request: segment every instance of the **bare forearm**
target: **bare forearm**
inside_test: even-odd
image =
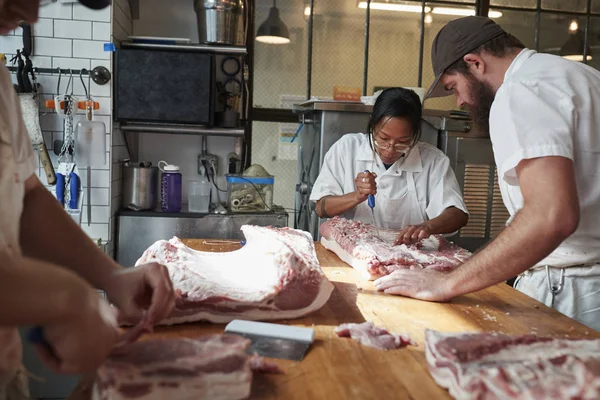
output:
[[[502,282],[519,274],[530,268],[553,251],[569,235],[557,228],[554,218],[545,219],[542,212],[524,208],[516,216],[512,223],[504,229],[500,235],[483,250],[475,255],[467,262],[449,274],[450,289],[454,296],[470,293],[493,285]]]
[[[21,219],[20,242],[24,255],[41,260],[47,261],[70,269],[86,280],[93,286],[100,289],[105,289],[105,285],[108,280],[120,267],[109,257],[91,240],[62,208],[53,196],[37,181],[31,189],[27,191],[24,201],[24,209]]]
[[[89,293],[92,289],[86,282],[68,270],[42,261],[21,257],[10,257],[4,254],[0,254],[1,259],[0,268],[0,304],[4,305],[0,310],[0,324],[5,326],[42,325],[56,322],[74,315],[78,312],[80,305],[89,298]]]
[[[455,232],[467,224],[468,220],[468,215],[456,207],[450,207],[437,217],[430,220],[426,223],[429,229],[428,229],[431,234],[443,234]]]
[[[356,198],[356,194],[354,192],[339,196],[326,196],[317,201],[316,206],[316,213],[322,218],[330,218],[341,214],[357,206],[360,202]]]

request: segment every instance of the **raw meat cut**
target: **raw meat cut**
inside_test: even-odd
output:
[[[389,333],[385,328],[376,327],[372,321],[368,321],[361,324],[351,323],[342,324],[335,329],[335,333],[340,337],[350,337],[355,340],[364,345],[384,350],[396,349],[410,345],[416,346],[417,344],[406,334],[395,334]]]
[[[451,395],[457,399],[571,399],[583,400],[600,398],[600,340],[568,339],[559,339],[539,337],[532,335],[516,336],[488,333],[442,333],[432,330],[425,330],[426,356],[429,370],[435,381],[441,386],[448,389]]]
[[[373,280],[399,269],[429,268],[441,271],[450,271],[466,261],[471,256],[470,252],[453,244],[440,235],[433,235],[415,244],[394,246],[393,244],[398,235],[399,231],[377,228],[359,221],[350,220],[338,217],[326,221],[320,226],[321,242],[325,247],[335,253],[367,279]]]
[[[333,287],[320,268],[312,238],[307,232],[286,228],[276,228],[245,225],[241,227],[247,242],[241,249],[226,253],[203,252],[194,250],[186,246],[176,236],[169,241],[160,240],[146,250],[135,265],[156,262],[166,266],[174,286],[180,295],[172,315],[158,324],[171,324],[204,320],[216,323],[225,323],[234,319],[257,320],[289,319],[301,317],[321,308],[329,298]]]
[[[112,400],[131,399],[142,400],[165,399],[179,400],[206,399],[242,399],[249,396],[251,387],[252,373],[246,350],[250,344],[249,340],[237,335],[224,334],[207,336],[191,339],[187,338],[140,341],[128,346],[126,351],[108,358],[98,370],[93,392],[96,400]]]
[[[250,369],[254,372],[262,373],[283,374],[284,372],[279,366],[279,365],[273,362],[269,361],[255,353],[249,359]]]

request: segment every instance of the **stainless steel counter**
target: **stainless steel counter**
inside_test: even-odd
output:
[[[229,239],[240,240],[245,239],[240,227],[246,224],[264,226],[277,226],[284,227],[288,226],[288,213],[282,208],[274,207],[274,211],[262,213],[210,214],[186,213],[174,213],[123,211],[118,214],[116,246],[115,252],[117,262],[124,266],[132,266],[147,248],[158,240],[171,238],[175,236],[183,238]]]

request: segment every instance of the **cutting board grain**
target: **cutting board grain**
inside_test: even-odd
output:
[[[437,385],[428,373],[423,344],[425,327],[448,332],[480,331],[519,334],[531,333],[554,337],[569,337],[600,338],[600,334],[513,289],[504,283],[472,294],[458,297],[448,303],[431,303],[398,296],[386,295],[376,291],[372,283],[365,280],[350,267],[319,243],[315,243],[317,254],[323,270],[335,288],[327,304],[319,310],[303,318],[278,322],[292,325],[314,327],[317,339],[302,362],[272,360],[283,368],[285,375],[255,375],[251,399],[424,399],[451,399],[448,393]],[[419,345],[391,351],[380,351],[363,346],[350,339],[337,337],[333,329],[340,324],[348,322],[360,323],[369,320],[396,333],[408,333]],[[206,334],[223,332],[224,325],[196,323],[160,328],[146,338],[192,337]],[[237,243],[226,241],[187,239],[185,244],[198,250],[218,252],[231,251],[241,247]],[[72,398],[86,398],[86,384],[82,383]]]

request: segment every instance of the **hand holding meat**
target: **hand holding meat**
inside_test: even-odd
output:
[[[374,281],[377,291],[383,291],[387,294],[400,295],[413,298],[430,301],[448,301],[453,297],[448,288],[448,280],[450,273],[442,272],[432,269],[404,269],[397,270],[386,276],[380,278]]]
[[[169,315],[174,307],[176,296],[168,271],[165,266],[155,263],[122,270],[115,274],[107,286],[106,292],[109,299],[119,310],[119,319],[134,324],[138,323],[144,317],[149,324],[154,325]]]
[[[375,195],[377,192],[377,185],[374,179],[378,176],[374,173],[368,172],[362,172],[357,175],[354,181],[355,181],[356,190],[355,192],[356,200],[360,203],[364,202],[368,197],[371,194]]]
[[[119,339],[121,333],[117,325],[116,312],[95,290],[86,288],[86,294],[77,298],[78,303],[71,308],[75,311],[64,320],[43,326],[45,339],[51,347],[53,353],[41,345],[35,345],[41,359],[53,370],[60,373],[82,373],[94,371],[107,357]]]
[[[431,230],[428,224],[424,222],[424,224],[415,225],[411,225],[407,226],[401,230],[394,242],[394,245],[405,244],[410,244],[415,243],[430,236],[431,234]]]

